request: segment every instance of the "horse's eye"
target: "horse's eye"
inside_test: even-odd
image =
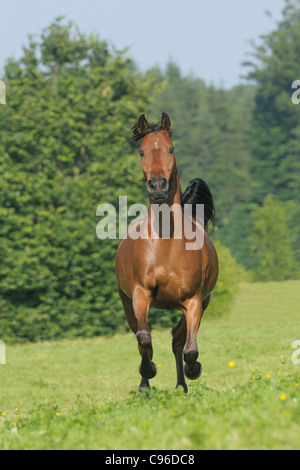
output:
[[[172,147],[174,146],[170,147],[169,152],[171,154],[175,153],[174,152],[174,147]]]
[[[144,151],[143,150],[139,150],[139,153],[142,158],[144,155]]]

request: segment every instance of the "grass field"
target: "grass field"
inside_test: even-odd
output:
[[[300,366],[292,363],[292,343],[300,338],[300,281],[275,284],[243,284],[231,315],[225,319],[209,320],[209,309],[199,332],[200,359],[203,366],[203,376],[194,383],[188,381],[189,395],[174,389],[176,381],[175,364],[172,352],[170,331],[153,331],[154,360],[159,367],[157,377],[151,381],[153,387],[151,393],[142,395],[137,392],[139,380],[138,365],[140,361],[135,337],[131,334],[109,338],[20,345],[6,345],[7,365],[0,365],[1,386],[0,391],[0,449],[148,449],[155,450],[238,449],[300,449]]]

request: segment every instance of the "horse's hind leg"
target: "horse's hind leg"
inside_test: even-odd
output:
[[[211,295],[208,296],[203,300],[202,305],[202,318],[203,316],[205,311],[209,305],[211,299]]]
[[[136,317],[134,313],[132,301],[118,286],[118,291],[123,304],[123,306],[127,321],[129,326],[134,333],[137,334],[138,328],[138,322]],[[141,382],[139,386],[139,390],[140,392],[144,392],[149,388],[150,388],[149,380],[143,377],[142,376],[141,381]]]
[[[173,352],[175,357],[177,373],[177,383],[176,388],[182,386],[186,394],[189,391],[185,381],[183,365],[183,349],[186,342],[186,337],[187,333],[186,322],[185,316],[183,315],[179,323],[172,331],[173,339],[172,344]]]
[[[191,380],[194,380],[200,377],[202,370],[202,366],[197,360],[199,353],[197,343],[197,335],[200,324],[202,313],[202,300],[197,298],[192,298],[187,304],[185,313],[187,329],[187,333],[186,346],[184,352],[184,360],[186,363],[184,370],[186,377]]]

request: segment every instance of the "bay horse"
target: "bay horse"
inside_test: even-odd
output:
[[[138,223],[136,229],[140,233],[140,237],[130,237],[130,230],[118,247],[116,259],[116,272],[118,284],[118,290],[129,326],[136,336],[141,357],[141,363],[139,369],[141,380],[139,388],[140,392],[144,392],[150,387],[149,380],[155,377],[158,369],[152,360],[153,352],[151,334],[147,318],[150,307],[181,310],[182,314],[180,322],[172,331],[172,345],[177,371],[177,387],[182,386],[186,394],[188,389],[184,376],[191,380],[199,378],[203,368],[197,360],[198,356],[197,335],[202,316],[210,301],[210,296],[218,278],[218,258],[215,249],[206,232],[207,224],[213,219],[215,210],[211,193],[206,183],[200,179],[193,179],[185,192],[181,195],[179,177],[173,146],[171,139],[171,121],[167,114],[163,112],[160,124],[148,123],[144,114],[140,116],[133,129],[133,141],[142,140],[139,153],[149,195],[149,209],[148,216]],[[174,236],[175,230],[174,224],[175,214],[179,206],[181,223],[187,223],[185,214],[182,208],[184,204],[191,204],[193,211],[192,223],[194,232],[202,230],[203,246],[195,251],[186,249],[187,240],[184,233],[180,239]],[[162,237],[160,224],[162,220],[153,220],[153,204],[166,204],[171,207],[170,216],[171,232],[169,238]],[[204,204],[204,227],[199,226],[194,211],[197,204]],[[186,364],[183,368],[183,357]],[[154,232],[156,237],[150,237]]]

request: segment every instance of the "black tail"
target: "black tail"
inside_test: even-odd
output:
[[[200,178],[196,178],[191,181],[189,185],[181,196],[181,203],[182,207],[186,204],[192,204],[192,216],[196,221],[196,208],[197,204],[204,204],[204,227],[206,231],[209,222],[214,223],[215,215],[215,209],[212,195],[210,190],[207,184]]]

